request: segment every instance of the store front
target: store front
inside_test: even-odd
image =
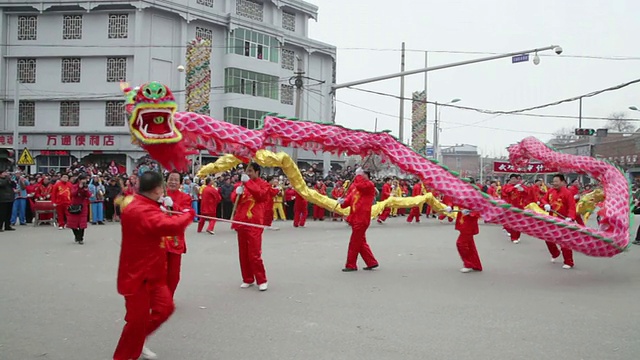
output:
[[[52,171],[58,172],[71,166],[77,162],[83,165],[94,164],[107,167],[113,160],[121,169],[125,169],[128,174],[135,168],[135,162],[146,154],[143,150],[131,143],[131,135],[127,133],[114,134],[74,133],[45,134],[41,133],[29,133],[19,135],[19,148],[28,148],[35,160],[35,165],[28,167],[31,173]],[[13,145],[13,135],[7,134],[0,134],[0,145]]]

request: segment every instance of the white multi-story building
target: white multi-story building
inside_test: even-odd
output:
[[[114,160],[130,169],[145,154],[131,143],[119,83],[123,80],[135,85],[154,80],[164,83],[175,92],[180,110],[185,108],[185,74],[177,70],[179,65],[185,65],[187,43],[197,37],[211,40],[211,117],[250,128],[259,127],[261,116],[270,112],[294,117],[295,91],[289,80],[294,74],[299,56],[306,77],[300,119],[332,122],[334,108],[331,84],[335,83],[336,48],[308,38],[308,22],[317,17],[318,7],[300,0],[190,0],[90,1],[44,0],[36,2],[23,0],[0,0],[0,95],[0,146],[18,144],[18,148],[28,148],[37,161],[32,171],[45,171],[68,166],[73,161],[104,162]],[[19,102],[19,136],[14,139],[16,85]],[[313,154],[301,150],[299,160],[318,161]]]

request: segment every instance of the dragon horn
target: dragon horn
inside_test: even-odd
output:
[[[125,93],[127,93],[132,90],[134,90],[130,87],[129,83],[125,82],[120,82],[120,86],[121,90]]]

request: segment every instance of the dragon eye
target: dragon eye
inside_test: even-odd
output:
[[[156,117],[155,117],[153,121],[154,121],[155,124],[161,124],[165,121],[164,117],[160,116]]]

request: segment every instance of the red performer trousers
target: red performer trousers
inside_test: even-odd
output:
[[[261,249],[263,229],[243,227],[237,230],[237,234],[239,250],[239,258],[243,282],[249,284],[256,282],[259,285],[267,282],[266,271],[261,257],[262,251]]]
[[[126,360],[137,359],[140,357],[146,338],[160,327],[170,316],[174,310],[174,304],[168,288],[164,281],[145,281],[140,287],[136,293],[125,297],[125,302],[126,312],[125,319],[126,323],[124,327],[119,341],[113,356],[113,360]]]
[[[482,265],[476,248],[473,234],[465,233],[461,232],[456,242],[456,245],[460,256],[463,262],[463,267],[473,269],[477,271],[482,271]]]
[[[324,219],[325,213],[325,209],[319,206],[314,205],[313,208],[313,218],[314,220],[318,219]]]
[[[391,208],[387,208],[389,207],[385,208],[384,208],[383,212],[380,214],[378,218],[378,222],[382,222],[386,221],[386,219],[390,216]]]
[[[181,266],[182,254],[167,252],[167,286],[169,290],[172,297],[173,297],[177,288],[180,278]]]
[[[201,217],[199,219],[198,227],[197,231],[201,233],[203,229],[206,222],[208,221],[207,231],[214,231],[215,223],[216,225],[216,220],[208,220]],[[216,213],[215,212],[213,213],[204,213],[201,215],[211,217],[216,217]]]
[[[560,247],[554,243],[546,241],[547,242],[545,242],[550,253],[554,259],[561,255],[562,253],[564,260],[564,264],[573,267],[574,265],[573,257],[573,253],[572,250],[565,248]]]
[[[302,210],[295,208],[294,209],[294,216],[293,223],[294,227],[303,226],[304,226],[308,217],[308,212],[307,208],[302,209]]]
[[[438,219],[442,221],[443,219],[444,221],[445,217],[447,217],[445,214],[440,214],[438,218]],[[448,220],[450,222],[454,221],[453,220],[453,218],[452,217],[448,217]]]
[[[57,222],[59,227],[64,227],[66,223],[67,214],[68,214],[67,210],[70,204],[57,204],[56,206]]]
[[[521,233],[522,232],[516,231],[514,230],[505,226],[502,227],[509,233],[511,241],[515,241],[520,239]]]
[[[378,263],[366,241],[366,232],[369,226],[369,223],[363,223],[355,220],[351,225],[352,229],[348,250],[345,268],[357,269],[357,263],[358,255],[360,255],[365,263],[369,267],[378,265]]]
[[[407,223],[408,221],[410,224],[415,217],[416,223],[419,223],[420,221],[420,207],[413,207],[415,208],[411,208],[411,210],[407,219]]]

